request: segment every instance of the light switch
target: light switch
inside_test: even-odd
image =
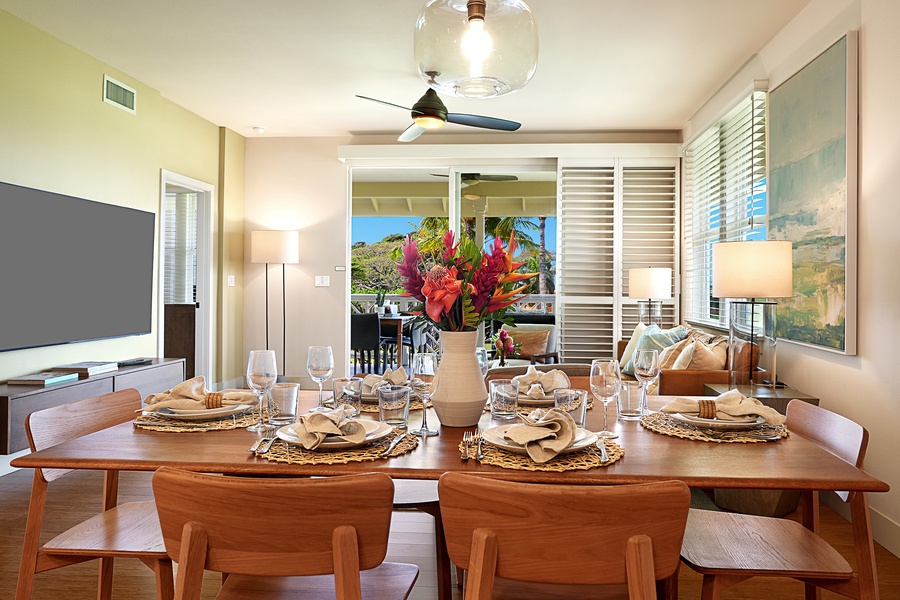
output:
[[[227,286],[231,287],[235,286],[235,276],[233,275],[228,275],[227,278]]]
[[[325,287],[330,286],[330,276],[315,276],[315,287]]]

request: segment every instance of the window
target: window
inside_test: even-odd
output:
[[[766,91],[754,91],[718,122],[689,143],[685,150],[685,162],[683,220],[683,314],[685,319],[707,325],[728,327],[727,302],[711,296],[712,283],[711,260],[712,244],[721,241],[766,240],[766,150],[765,127]]]

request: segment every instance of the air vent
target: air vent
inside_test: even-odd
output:
[[[104,74],[104,79],[103,100],[107,103],[133,114],[136,114],[136,90]]]

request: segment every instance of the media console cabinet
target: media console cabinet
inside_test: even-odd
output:
[[[142,397],[171,388],[185,380],[185,358],[171,359],[152,359],[150,364],[118,368],[118,370],[49,386],[0,385],[0,417],[2,421],[0,428],[0,454],[10,454],[29,448],[24,424],[26,416],[32,412],[128,388],[135,388],[141,393]]]

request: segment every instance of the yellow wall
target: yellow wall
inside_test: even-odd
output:
[[[158,213],[160,198],[160,171],[164,169],[218,186],[220,182],[220,128],[167,100],[154,90],[0,10],[0,154],[0,181]],[[156,307],[154,303],[153,332],[148,335],[0,353],[0,380],[79,360],[118,360],[139,356],[158,356]],[[230,188],[220,200],[220,221],[232,223],[243,218],[243,137],[228,133],[224,164],[236,171],[225,178]],[[103,74],[107,74],[137,90],[137,112],[136,116],[101,101]],[[240,326],[234,326],[235,314],[241,314],[241,298],[237,293],[237,306],[233,298],[225,304],[228,314],[218,317],[217,348],[225,338],[240,347]],[[223,241],[227,250],[221,253],[233,268],[243,247],[239,235]],[[214,363],[227,370],[217,376],[235,377],[231,363],[237,362],[214,356]]]

